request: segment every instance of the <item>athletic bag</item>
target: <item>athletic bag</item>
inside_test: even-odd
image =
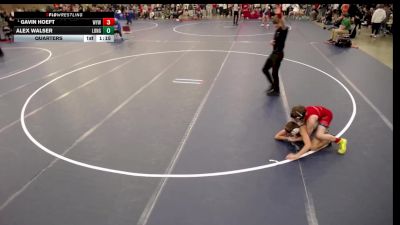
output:
[[[352,47],[352,42],[349,36],[347,35],[345,36],[343,36],[339,37],[335,43],[336,46],[344,48],[348,48]]]

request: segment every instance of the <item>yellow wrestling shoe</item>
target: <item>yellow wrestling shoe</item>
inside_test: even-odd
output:
[[[347,139],[341,138],[341,139],[338,143],[339,146],[338,151],[339,154],[345,154],[347,149]]]

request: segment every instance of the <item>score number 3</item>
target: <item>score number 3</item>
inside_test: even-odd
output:
[[[113,18],[103,18],[103,26],[113,26],[115,23],[115,19]]]

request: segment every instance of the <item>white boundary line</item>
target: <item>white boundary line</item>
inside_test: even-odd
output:
[[[316,212],[311,192],[308,191],[305,180],[302,168],[301,163],[302,162],[298,161],[299,169],[300,167],[300,172],[302,179],[306,197],[307,202],[305,204],[306,208],[307,220],[309,225],[318,225],[318,221],[316,216]]]
[[[203,80],[193,79],[184,79],[178,78],[176,79],[175,79],[171,82],[176,83],[191,84],[202,84]]]
[[[168,177],[163,177],[165,178],[162,178],[145,207],[138,221],[137,225],[143,225],[147,224],[148,218],[149,218],[158,199],[168,179]],[[196,112],[194,117],[186,130],[184,135],[182,139],[169,164],[164,173],[171,173],[173,170],[178,159],[180,155],[187,138],[190,134],[192,128],[198,117],[197,112],[201,106],[201,103],[200,105]],[[186,52],[180,56],[179,59],[180,59],[188,52]]]
[[[274,163],[264,165],[241,169],[228,171],[196,174],[160,174],[138,173],[126,171],[111,169],[92,165],[73,160],[50,150],[44,146],[33,137],[28,130],[25,123],[25,111],[31,99],[41,90],[52,83],[65,76],[67,76],[73,73],[93,66],[112,61],[134,57],[151,55],[186,52],[208,52],[231,53],[254,55],[266,57],[269,55],[248,52],[217,50],[178,50],[174,51],[169,51],[148,53],[138,54],[114,58],[95,63],[81,67],[66,73],[46,83],[30,95],[23,105],[20,116],[21,124],[22,128],[27,136],[37,147],[51,155],[67,162],[80,166],[96,170],[124,175],[142,177],[153,177],[164,178],[168,177],[181,178],[209,177],[236,174],[254,171],[268,168],[288,163],[293,160],[285,160]],[[343,87],[351,99],[353,107],[352,115],[346,125],[336,136],[339,137],[349,128],[355,117],[356,113],[356,104],[353,96],[346,86],[334,77],[323,71],[310,65],[286,58],[284,60],[296,63],[313,69],[320,72],[334,80]],[[301,158],[314,153],[310,151],[301,156]]]
[[[188,84],[201,84],[201,82],[197,82],[185,81],[173,81],[173,83],[177,83]]]
[[[21,61],[21,58],[15,57],[15,58],[7,60],[2,60],[2,63],[7,64],[14,63],[16,61]],[[39,54],[43,52],[41,51],[37,51],[33,53],[32,53],[29,55],[24,55],[27,57],[34,57],[35,55],[39,55]]]
[[[73,92],[90,84],[114,71],[118,70],[127,64],[138,58],[136,57],[125,62],[119,65],[104,73],[102,73],[96,77],[88,81],[77,87],[72,89],[49,102],[30,112],[30,113],[25,116],[28,117],[36,113],[44,108],[49,105],[67,96]],[[55,163],[59,161],[59,158],[56,158],[51,161],[49,165],[48,165],[37,174],[20,189],[9,197],[0,207],[0,212],[10,203],[16,198],[24,191],[35,181],[48,169],[54,165]],[[70,146],[61,154],[65,155],[66,154],[83,140],[94,131],[99,126],[95,125],[83,134]],[[18,119],[12,123],[0,129],[0,133],[17,123],[21,119]],[[104,53],[99,55],[95,57],[97,57],[106,54]],[[56,72],[62,71],[62,69],[58,71]],[[104,119],[101,121],[105,122]],[[113,112],[116,110],[114,108]]]
[[[33,49],[37,49],[45,51],[49,53],[48,57],[45,59],[34,65],[30,67],[19,71],[3,77],[0,77],[0,80],[6,79],[7,78],[12,77],[19,74],[34,68],[44,63],[49,60],[52,55],[52,52],[48,49],[41,48],[37,47],[7,47],[2,49],[17,49],[22,48]]]
[[[130,61],[128,59],[128,61],[121,64],[106,72],[102,73],[99,75],[74,88],[52,100],[44,104],[25,115],[25,119],[33,115],[42,110],[46,107],[64,98],[74,92],[90,84],[103,77],[108,75],[112,72],[120,68]],[[0,129],[0,133],[4,132],[6,130],[16,124],[21,120],[19,119],[16,120],[1,128]],[[57,72],[61,71],[64,69],[56,71]]]
[[[182,32],[177,30],[176,28],[180,27],[193,25],[210,23],[214,23],[215,25],[215,22],[196,22],[198,23],[193,23],[178,25],[174,27],[173,26],[173,31],[180,34],[185,35],[194,36],[213,37],[247,37],[256,36],[269,35],[273,35],[274,33],[275,32],[267,33],[254,34],[242,35],[222,35],[204,34],[198,34]],[[292,29],[291,26],[287,25],[289,28],[290,31]],[[231,21],[222,21],[225,22],[233,22]]]
[[[328,63],[332,65],[337,72],[347,81],[350,85],[364,100],[379,116],[388,127],[393,133],[393,125],[387,117],[373,104],[371,100],[370,100],[364,95],[362,91],[357,88],[355,84],[353,84],[350,80],[329,58],[325,55],[315,46],[313,44],[317,42],[310,42],[311,46],[313,46],[317,51]]]
[[[75,88],[40,107],[25,116],[28,117],[36,113],[41,110],[45,107],[65,97],[75,91],[83,87],[88,85],[93,82],[110,73],[121,68],[127,64],[138,58],[133,58],[121,64],[93,79]],[[59,161],[59,158],[54,158],[50,163],[50,164],[45,167],[20,189],[9,197],[0,207],[0,211],[4,210],[3,209],[23,192],[35,181],[48,169],[52,167],[55,163]],[[105,118],[99,123],[93,127],[80,136],[77,140],[63,152],[62,155],[64,155],[67,153],[77,145],[89,135],[96,130],[98,126],[105,122]],[[13,125],[15,121],[10,124],[7,128]],[[0,132],[4,131],[2,129]]]
[[[303,184],[305,193],[306,200],[305,204],[307,219],[309,225],[318,225],[318,221],[316,216],[316,212],[311,194],[308,190],[306,184],[304,176],[302,169],[300,160],[298,160],[298,163]],[[290,122],[290,110],[283,82],[282,83],[282,78],[281,76],[280,82],[281,90],[281,94],[284,110],[286,114],[286,120]],[[291,143],[296,149],[298,151],[300,150],[298,146],[292,143]]]
[[[179,81],[192,81],[197,82],[201,82],[204,80],[192,79],[188,79],[178,78],[174,80]]]
[[[7,91],[5,92],[0,94],[0,98],[1,98],[13,92],[25,87],[34,83],[43,79],[56,75],[60,70],[58,71],[56,71],[52,73],[48,74],[33,81],[28,83],[26,83],[15,88]]]
[[[57,55],[49,60],[49,61],[54,60],[61,57],[72,54],[73,53],[78,52],[86,49],[84,48],[79,48],[77,49],[73,49],[65,52],[61,54]]]
[[[132,30],[132,33],[139,31],[142,31],[154,29],[158,27],[158,23],[152,22],[148,21],[150,22],[143,21],[139,21],[141,22],[135,22],[138,23],[151,23],[156,25],[151,27],[145,28],[144,28],[136,30]]]
[[[135,37],[133,35],[133,33],[140,31],[144,31],[154,29],[158,27],[158,23],[152,22],[141,21],[139,22],[135,22],[138,23],[152,23],[156,25],[148,28],[139,29],[137,30],[131,29],[133,30],[129,33],[125,33],[127,37],[131,38]],[[129,39],[125,39],[124,37],[125,42],[132,42],[130,41],[136,42],[136,40]]]
[[[230,47],[220,67],[218,72],[202,100],[195,113],[195,114],[186,130],[184,135],[177,150],[174,155],[172,160],[166,171],[168,173],[172,172],[179,157],[183,149],[192,130],[199,117],[202,110],[203,110],[204,106],[207,101],[210,94],[215,85],[216,82],[219,77],[224,66],[230,54],[230,51],[236,42],[233,42]],[[148,203],[139,220],[137,225],[146,225],[148,220],[159,197],[167,182],[168,178],[163,178],[160,184],[158,190],[154,194],[152,200]]]
[[[83,64],[93,59],[107,54],[115,50],[113,49],[109,49],[111,50],[107,50],[103,52],[102,53],[86,59],[82,61],[78,62],[71,66],[72,67],[79,66],[77,65]]]
[[[32,84],[36,82],[47,78],[53,76],[59,72],[63,70],[62,68],[61,70],[59,70],[44,76],[34,80],[34,81],[27,83],[24,84],[17,87],[13,89],[0,94],[0,98],[4,97],[4,96],[9,94],[20,89]],[[71,67],[75,67],[76,66],[82,64],[95,58],[106,54],[112,51],[113,50],[108,50],[102,53],[102,54],[91,57],[85,60],[79,62],[71,66]],[[0,133],[4,130],[0,128]]]

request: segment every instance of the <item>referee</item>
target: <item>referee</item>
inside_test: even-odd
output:
[[[288,27],[286,26],[282,17],[282,10],[280,13],[275,15],[273,22],[276,28],[274,38],[271,42],[272,47],[273,45],[273,50],[266,62],[262,70],[271,85],[266,91],[268,96],[280,96],[279,82],[279,78],[278,73],[280,66],[282,59],[283,61],[284,54],[283,50],[284,48],[287,35],[288,31]],[[269,71],[272,67],[272,77]]]

